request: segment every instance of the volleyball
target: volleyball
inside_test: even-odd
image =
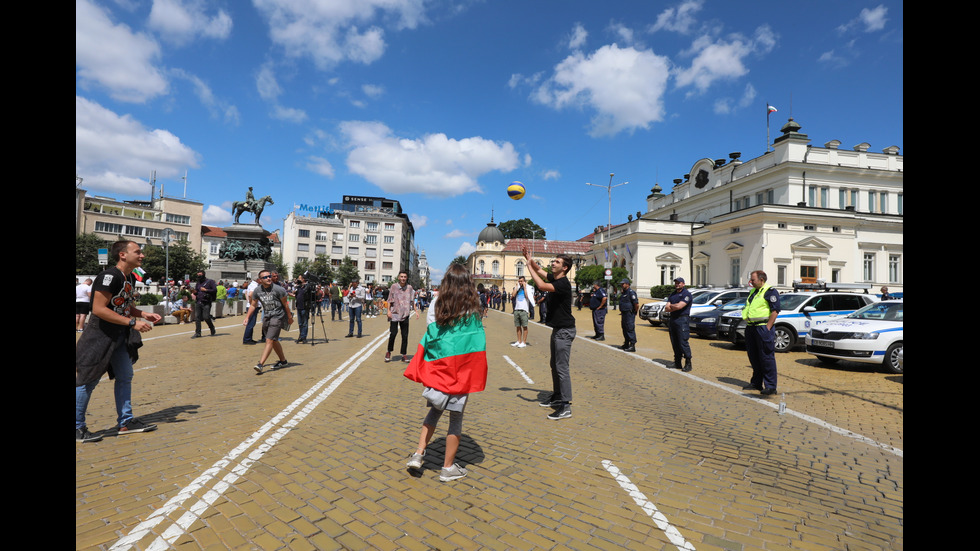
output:
[[[525,186],[519,181],[514,181],[508,186],[507,191],[508,195],[511,199],[518,200],[522,199],[526,192]]]

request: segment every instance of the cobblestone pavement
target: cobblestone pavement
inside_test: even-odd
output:
[[[780,393],[769,398],[741,390],[751,374],[745,352],[722,342],[693,338],[694,370],[688,374],[663,367],[672,357],[666,331],[639,321],[637,353],[619,351],[619,312],[609,311],[605,343],[595,342],[588,310],[576,311],[579,333],[572,350],[573,417],[553,422],[537,403],[551,389],[547,327],[532,324],[528,348],[509,347],[515,336],[511,314],[491,311],[486,320],[490,372],[487,390],[470,397],[457,461],[469,470],[467,478],[440,483],[446,419],[438,429],[419,476],[405,470],[426,410],[420,386],[405,379],[397,347],[391,363],[383,363],[388,325],[383,317],[364,319],[364,338],[345,338],[347,323],[314,320],[317,338],[326,331],[330,341],[295,345],[296,327],[283,338],[290,366],[258,375],[253,370],[262,347],[241,345],[241,316],[217,320],[218,336],[191,340],[192,325],[159,326],[146,335],[134,382],[135,414],[160,426],[155,432],[117,438],[111,428],[115,417],[111,383],[104,379],[93,395],[88,418],[90,429],[106,436],[100,443],[76,444],[76,549],[534,549],[619,549],[778,550],[903,549],[903,378],[847,362],[825,368],[801,351],[778,355]],[[424,323],[412,319],[409,355],[414,354]],[[784,393],[786,413],[776,411]]]

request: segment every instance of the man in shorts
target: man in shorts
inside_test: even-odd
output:
[[[514,310],[513,314],[517,335],[517,341],[511,345],[518,348],[522,348],[526,347],[528,332],[529,313],[530,303],[533,299],[534,294],[532,289],[526,282],[526,278],[522,276],[518,278],[518,284],[514,289],[512,294],[514,297]]]
[[[263,270],[259,274],[258,280],[259,285],[251,295],[249,311],[242,325],[247,325],[249,319],[261,304],[263,315],[263,322],[262,333],[265,346],[259,362],[253,367],[259,375],[263,372],[265,362],[274,350],[279,360],[272,367],[276,369],[284,367],[288,364],[278,337],[284,326],[293,323],[293,317],[287,301],[288,292],[282,287],[273,283],[273,273],[267,270]]]

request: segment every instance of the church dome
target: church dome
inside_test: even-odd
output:
[[[489,243],[498,242],[503,243],[505,242],[505,238],[501,230],[498,229],[496,225],[492,220],[480,233],[476,242],[484,242]]]

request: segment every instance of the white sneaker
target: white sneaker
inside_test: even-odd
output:
[[[526,343],[522,342],[520,343],[518,343],[517,346],[519,348],[524,348],[526,347]]]
[[[512,345],[510,346],[514,347],[518,347],[521,343],[516,341],[510,344]]]

